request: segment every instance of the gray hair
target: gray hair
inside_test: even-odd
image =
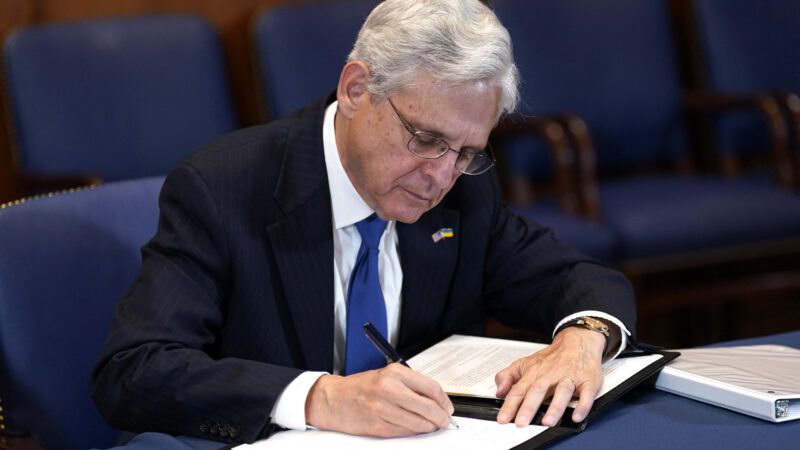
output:
[[[514,62],[511,40],[508,32],[489,8],[478,0],[385,0],[373,10],[361,28],[348,61],[360,60],[371,69],[367,87],[374,98],[381,98],[391,93],[412,87],[421,69],[438,81],[452,83],[485,81],[495,84],[500,90],[499,114],[514,112],[519,99],[518,84],[519,74]]]

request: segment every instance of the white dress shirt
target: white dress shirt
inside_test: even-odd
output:
[[[361,241],[360,235],[355,227],[356,223],[374,213],[357,192],[342,165],[335,137],[334,120],[338,102],[334,101],[325,111],[322,133],[325,159],[332,205],[333,220],[334,256],[333,266],[334,274],[334,373],[341,373],[344,363],[346,327],[346,298],[349,279]],[[397,250],[398,240],[395,221],[389,221],[379,244],[379,275],[387,312],[388,337],[391,344],[396,346],[398,337],[401,303],[402,271]],[[311,388],[318,378],[327,373],[308,371],[300,375],[287,386],[276,401],[271,414],[273,423],[292,429],[306,429],[305,414],[305,402]],[[615,356],[626,347],[626,335],[630,334],[621,321],[605,313],[597,311],[583,311],[561,319],[554,332],[564,323],[576,317],[589,316],[607,319],[621,327],[622,343]]]

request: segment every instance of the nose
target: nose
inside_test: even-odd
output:
[[[452,182],[460,173],[456,168],[455,165],[458,154],[452,151],[448,151],[447,153],[439,158],[428,160],[423,163],[422,170],[423,174],[431,178],[434,184],[437,188],[442,189],[449,186]]]

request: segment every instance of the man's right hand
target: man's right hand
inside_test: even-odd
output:
[[[322,375],[309,391],[305,406],[307,424],[322,429],[339,431],[351,434],[384,437],[398,437],[430,432],[447,427],[454,409],[451,402],[438,383],[398,363],[393,363],[381,369],[363,372],[345,377],[333,375]]]

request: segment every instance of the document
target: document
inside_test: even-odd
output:
[[[554,427],[534,425],[519,428],[514,424],[498,424],[495,419],[497,405],[503,401],[496,399],[495,374],[516,359],[529,355],[546,347],[542,344],[500,339],[454,335],[425,350],[407,361],[410,367],[436,380],[452,398],[458,415],[455,419],[459,426],[410,437],[385,439],[355,436],[337,432],[317,430],[290,430],[280,432],[267,439],[235,448],[274,449],[323,448],[358,450],[404,449],[411,448],[418,450],[477,449],[486,450],[518,448],[536,448],[583,430],[588,419],[576,424],[566,420]],[[656,352],[614,360],[604,364],[604,385],[590,413],[589,417],[637,384],[651,376],[677,354],[668,352]]]
[[[780,345],[756,345],[749,346],[709,348],[680,350],[681,356],[663,368],[655,384],[658,389],[725,408],[773,422],[781,422],[800,418],[800,350]]]
[[[495,398],[497,388],[494,381],[495,374],[515,360],[546,348],[545,344],[481,337],[453,335],[408,360],[408,364],[415,370],[439,382],[445,392],[451,395],[468,397]],[[603,365],[604,377],[603,386],[597,396],[599,398],[657,360],[663,358],[662,354],[650,354],[641,356],[611,360]],[[569,406],[574,408],[578,401],[573,401]]]
[[[532,425],[520,428],[512,424],[501,425],[496,422],[462,417],[457,417],[459,429],[451,427],[434,432],[409,437],[385,439],[356,436],[331,431],[313,430],[292,430],[280,432],[267,439],[235,447],[239,449],[249,449],[260,450],[281,449],[294,450],[300,448],[320,448],[358,450],[405,449],[412,448],[416,450],[459,450],[463,449],[506,450],[525,442],[546,430],[547,427]]]

